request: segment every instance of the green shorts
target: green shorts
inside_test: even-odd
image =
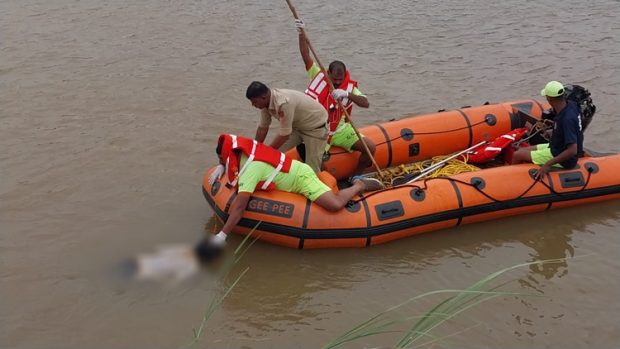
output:
[[[359,139],[353,128],[350,123],[346,123],[342,130],[339,131],[334,134],[331,139],[331,143],[327,145],[326,150],[328,150],[330,146],[337,146],[342,148],[349,152],[353,152],[352,147]]]
[[[539,144],[536,146],[536,150],[531,151],[530,156],[531,154],[532,163],[542,166],[554,157],[551,152],[548,143],[544,144]],[[556,164],[551,167],[562,168],[561,164]]]
[[[297,177],[292,192],[297,193],[303,195],[313,202],[326,192],[331,191],[331,188],[329,187],[320,180],[311,167],[304,163],[300,167],[297,173]]]

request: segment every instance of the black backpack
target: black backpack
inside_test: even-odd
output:
[[[592,120],[596,111],[596,107],[593,103],[590,92],[582,86],[576,85],[565,85],[566,93],[566,99],[575,102],[579,107],[581,111],[582,120],[582,131],[586,131],[585,130]]]

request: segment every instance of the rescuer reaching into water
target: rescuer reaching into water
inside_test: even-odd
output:
[[[250,200],[251,194],[257,190],[278,190],[300,194],[324,209],[334,212],[344,208],[349,201],[360,192],[377,190],[385,188],[379,180],[373,178],[353,177],[351,187],[341,190],[336,193],[328,186],[322,182],[312,169],[306,164],[290,158],[280,151],[251,139],[235,135],[223,134],[219,138],[216,150],[220,163],[210,176],[209,181],[211,185],[217,181],[224,175],[229,185],[236,187],[238,193],[232,203],[228,212],[229,216],[220,232],[203,242],[200,250],[207,259],[216,254],[224,247],[226,238],[240,220]]]

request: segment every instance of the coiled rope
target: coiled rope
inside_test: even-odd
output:
[[[382,171],[382,175],[379,179],[388,187],[396,185],[400,181],[406,181],[407,177],[412,177],[421,173],[425,170],[449,157],[446,154],[441,156],[436,156],[430,159],[409,164],[404,164],[394,167]],[[454,159],[447,161],[444,165],[439,167],[434,171],[427,174],[424,178],[432,178],[453,176],[462,173],[481,170],[477,167],[467,163],[467,155],[465,155],[465,160]]]

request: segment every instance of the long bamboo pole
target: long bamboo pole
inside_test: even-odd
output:
[[[366,153],[369,157],[377,171],[377,175],[380,179],[382,177],[380,168],[376,162],[373,156],[358,130],[353,123],[347,111],[342,104],[340,100],[336,100],[336,101],[343,112],[347,121],[350,123],[358,138],[361,142]],[[314,58],[325,77],[328,83],[331,92],[335,89],[331,77],[327,73],[320,61],[307,35],[306,31],[302,28],[303,33],[310,50],[313,54]],[[295,19],[300,19],[295,9],[290,0],[286,0],[287,3]]]

